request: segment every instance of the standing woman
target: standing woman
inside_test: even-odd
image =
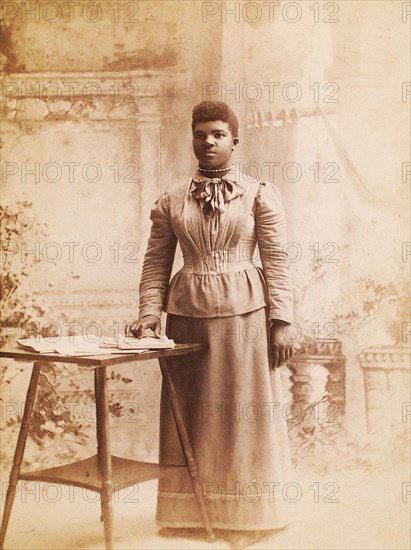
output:
[[[286,424],[281,415],[282,389],[279,368],[292,356],[292,346],[285,336],[284,328],[292,321],[292,294],[289,279],[289,267],[284,248],[286,241],[284,216],[279,192],[273,184],[258,181],[235,171],[229,160],[238,143],[238,120],[226,103],[206,101],[196,106],[192,114],[193,149],[199,163],[193,176],[160,196],[151,213],[152,226],[141,279],[139,320],[131,325],[130,331],[139,338],[149,329],[160,335],[162,310],[167,312],[166,334],[178,343],[202,342],[208,345],[207,351],[191,357],[176,357],[169,360],[171,373],[201,478],[212,527],[224,530],[233,547],[244,547],[255,542],[270,530],[281,528],[288,523],[280,490],[289,477],[289,454]],[[157,518],[161,527],[182,528],[203,528],[188,472],[182,470],[169,479],[159,480]],[[160,464],[185,464],[167,396],[162,391],[160,429]],[[177,242],[181,247],[185,266],[170,280],[170,276]],[[253,262],[260,257],[262,268]]]

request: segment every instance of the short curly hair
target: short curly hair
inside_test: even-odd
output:
[[[219,120],[228,124],[233,137],[237,137],[239,124],[236,115],[226,103],[218,101],[204,101],[194,107],[192,113],[192,123],[191,125],[193,133],[197,122],[205,122]]]

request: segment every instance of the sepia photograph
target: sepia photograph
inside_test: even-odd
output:
[[[398,0],[210,0],[2,0],[0,8],[1,213],[0,464],[1,521],[0,550],[158,550],[162,549],[403,550],[411,549],[411,293],[411,155],[411,1]]]

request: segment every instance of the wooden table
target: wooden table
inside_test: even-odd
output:
[[[132,354],[117,354],[73,357],[56,354],[42,354],[16,349],[0,349],[0,357],[6,357],[19,361],[34,362],[26,398],[25,407],[11,470],[0,534],[0,545],[2,549],[19,479],[20,480],[42,481],[58,483],[86,488],[100,493],[101,499],[102,520],[104,524],[105,544],[107,550],[112,550],[112,528],[113,522],[112,499],[113,493],[133,484],[169,475],[178,470],[188,468],[198,506],[209,540],[215,540],[202,492],[202,483],[199,477],[192,449],[181,413],[175,389],[166,360],[167,357],[201,352],[206,346],[199,344],[176,344],[176,348]],[[31,414],[35,404],[41,366],[46,362],[56,362],[69,363],[87,367],[94,371],[94,381],[96,409],[97,454],[90,458],[62,466],[36,471],[22,472],[21,468],[29,427]],[[106,369],[116,365],[158,358],[165,388],[171,404],[182,449],[187,466],[176,466],[136,461],[112,456],[110,449],[109,424],[109,401]]]

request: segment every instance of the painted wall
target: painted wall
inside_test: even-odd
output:
[[[404,178],[403,171],[409,159],[409,101],[402,93],[409,76],[408,30],[401,3],[360,1],[323,4],[276,2],[274,6],[245,4],[234,14],[224,13],[223,8],[211,17],[223,19],[223,67],[219,81],[207,89],[209,98],[227,99],[242,113],[241,144],[237,160],[253,176],[270,179],[281,189],[286,210],[296,298],[296,321],[307,335],[318,338],[336,337],[341,339],[347,360],[347,423],[352,432],[364,433],[364,390],[362,373],[357,356],[364,348],[401,342],[405,323],[395,307],[409,303],[404,293],[409,267],[403,253],[409,226],[409,176]]]
[[[402,3],[365,1],[337,3],[319,4],[316,12],[311,3],[286,3],[153,1],[135,2],[99,2],[97,11],[82,0],[73,12],[54,10],[45,0],[24,3],[35,11],[24,12],[23,2],[8,3],[2,61],[6,85],[3,89],[3,157],[9,164],[3,175],[3,199],[6,204],[29,199],[35,220],[45,228],[30,232],[24,244],[19,242],[15,261],[25,267],[24,245],[40,259],[29,279],[51,309],[49,320],[59,320],[63,312],[66,322],[97,323],[107,335],[137,314],[137,290],[148,227],[149,208],[157,194],[187,176],[194,164],[190,143],[190,110],[201,99],[225,99],[239,112],[241,145],[235,161],[247,165],[250,175],[274,180],[281,190],[288,218],[289,240],[297,244],[293,273],[296,286],[296,319],[309,332],[315,322],[322,337],[337,324],[348,361],[347,394],[351,419],[364,409],[362,376],[356,356],[367,346],[393,342],[392,329],[401,330],[395,317],[399,291],[386,285],[402,282],[407,264],[402,261],[402,242],[406,241],[408,180],[403,181],[403,163],[410,161],[405,136],[409,134],[408,106],[401,93],[408,74],[407,25],[402,23]],[[118,426],[120,446],[128,456],[156,457],[159,374],[146,364],[138,396],[145,419],[143,449],[125,426]],[[384,301],[378,302],[378,285],[385,287]],[[135,366],[123,372],[135,380]],[[359,317],[350,328],[350,313]],[[363,414],[357,427],[364,429]]]
[[[71,6],[42,1],[10,2],[5,7],[5,31],[1,61],[4,78],[2,106],[5,121],[2,128],[3,158],[7,163],[3,168],[2,201],[5,206],[24,200],[33,204],[25,213],[30,224],[36,224],[12,248],[15,269],[29,271],[29,277],[24,279],[26,296],[35,291],[48,311],[40,320],[41,329],[55,322],[60,334],[67,334],[70,327],[92,339],[99,332],[113,336],[123,331],[124,323],[138,317],[138,286],[149,227],[150,208],[161,191],[186,178],[193,166],[191,147],[191,110],[194,103],[201,100],[201,88],[194,83],[217,78],[220,68],[221,28],[202,23],[201,3],[165,1],[98,3],[81,2]],[[122,377],[134,381],[129,384],[110,382],[111,389],[129,396],[126,402],[138,407],[137,424],[123,420],[112,427],[119,433],[112,441],[125,455],[156,458],[160,375],[154,363],[120,369]],[[22,394],[8,395],[8,400],[24,401],[24,386]],[[142,433],[140,440],[135,436],[136,424]]]

